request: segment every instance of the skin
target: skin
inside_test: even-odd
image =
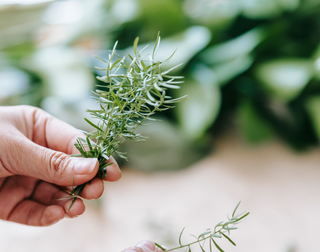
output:
[[[164,251],[156,247],[154,243],[150,241],[144,240],[145,241],[141,241],[136,245],[132,247],[126,249],[121,252],[159,252]],[[163,247],[167,249],[164,245]]]
[[[97,199],[102,195],[104,188],[103,181],[96,177],[99,165],[97,159],[71,158],[69,154],[78,154],[78,150],[73,145],[77,137],[85,137],[77,129],[57,119],[40,109],[29,106],[15,106],[11,107],[0,107],[0,206],[0,219],[36,226],[48,226],[66,217],[74,217],[84,213],[85,207],[82,200],[78,198],[69,211],[67,211],[72,199],[61,199],[70,196],[64,190],[71,190],[72,180],[75,186],[92,180],[91,184],[86,185],[81,195],[84,199]],[[107,167],[107,181],[117,181],[121,176],[121,172],[115,160],[111,157],[109,161],[115,163]]]
[[[85,207],[82,199],[78,198],[69,210],[71,199],[63,199],[69,196],[66,190],[70,191],[72,187],[72,180],[74,186],[82,184],[91,180],[91,183],[86,185],[80,197],[87,199],[98,199],[104,192],[104,182],[96,176],[99,164],[96,159],[73,158],[69,155],[79,153],[73,144],[78,137],[86,138],[83,134],[73,127],[55,118],[41,109],[29,106],[9,106],[0,108],[0,219],[35,226],[46,226],[51,225],[66,217],[75,217],[84,213]],[[162,252],[150,241],[141,241],[135,246],[126,249],[121,252]],[[107,166],[107,176],[106,181],[117,181],[121,176],[121,172],[115,160],[111,157],[109,161],[114,164]]]

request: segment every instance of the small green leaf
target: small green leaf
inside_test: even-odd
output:
[[[80,137],[77,138],[84,143],[87,143],[86,140]]]
[[[139,41],[139,37],[135,37],[137,38],[134,40],[133,48],[134,50],[134,54],[137,55],[137,46]]]
[[[98,130],[102,132],[104,131],[89,120],[86,118],[84,118],[85,121]]]
[[[236,222],[238,222],[246,217],[251,213],[249,212],[247,212],[247,213],[235,221]]]
[[[108,62],[99,57],[100,56],[94,55],[94,57],[104,62],[104,63],[108,63]]]
[[[110,92],[116,103],[119,107],[121,110],[122,108],[121,104],[119,98],[120,97],[117,97],[115,93],[111,90]]]
[[[230,231],[231,230],[235,230],[239,228],[237,227],[224,227],[224,229]]]
[[[237,245],[228,237],[228,236],[223,233],[221,233],[227,240],[235,246]]]
[[[220,252],[224,252],[224,250],[222,250],[220,246],[217,244],[213,238],[211,238],[212,241],[216,247]]]
[[[91,152],[92,150],[93,152],[93,149],[90,141],[88,137],[86,137],[86,141]]]
[[[111,71],[122,59],[123,58],[119,58],[119,59],[115,61],[112,65],[110,69]]]
[[[153,60],[154,58],[160,43],[160,30],[157,35],[157,36],[155,44],[152,55]]]
[[[223,237],[215,233],[214,233],[210,236],[218,238],[222,238]]]
[[[213,231],[208,230],[204,232],[199,235],[198,238],[199,240],[202,236],[203,237],[206,235],[211,233]]]
[[[107,163],[105,164],[101,167],[98,169],[102,170],[107,167],[115,163],[112,163],[114,162],[110,163]]]
[[[155,247],[156,246],[164,251],[166,251],[166,249],[162,247],[162,246],[157,243],[155,243]]]
[[[182,245],[181,240],[183,232],[185,229],[185,227],[184,227],[181,232],[179,236],[179,243],[181,247]]]
[[[232,217],[234,217],[238,208],[241,203],[241,201],[239,201],[239,202],[236,206],[232,214]]]
[[[127,153],[116,151],[115,152],[119,157],[124,159],[127,160],[128,160],[126,156],[123,154],[125,154]]]

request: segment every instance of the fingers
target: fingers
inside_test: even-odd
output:
[[[124,250],[121,252],[161,252],[162,250],[156,247],[154,243],[150,241],[144,240],[145,241],[140,241],[137,245]]]
[[[70,195],[53,185],[45,182],[39,182],[35,179],[22,176],[13,176],[4,180],[0,189],[0,200],[1,204],[0,211],[0,219],[8,220],[24,224],[38,226],[43,226],[50,225],[60,220],[66,216],[73,217],[80,215],[84,212],[85,207],[81,199],[76,199],[69,211],[67,211],[71,203],[71,199],[64,199],[60,201],[56,200],[69,196]]]
[[[103,179],[106,181],[116,181],[120,179],[121,177],[121,171],[117,163],[113,157],[109,157],[111,158],[106,162],[109,163],[113,163],[113,164],[106,167],[107,173],[107,178]]]
[[[33,128],[32,141],[42,146],[47,147],[53,150],[59,151],[68,154],[77,154],[79,153],[74,144],[79,136],[80,137],[86,139],[85,135],[78,130],[72,126],[52,116],[46,112],[38,108],[30,107],[25,107],[25,115],[33,118]]]
[[[57,119],[40,109],[28,106],[19,106],[18,113],[16,107],[10,107],[6,114],[16,114],[17,120],[12,120],[11,124],[15,127],[8,127],[5,134],[1,137],[0,150],[0,177],[4,177],[16,174],[35,177],[56,184],[65,186],[73,184],[78,185],[86,182],[92,179],[97,174],[98,168],[98,162],[94,159],[90,159],[72,158],[65,154],[79,153],[74,146],[75,138],[80,137],[86,137],[73,127]],[[111,157],[108,162],[114,163],[107,168],[107,181],[116,181],[122,176],[117,162]]]
[[[11,141],[6,142],[6,150],[1,153],[0,172],[0,177],[6,175],[9,171],[13,174],[23,175],[40,179],[52,183],[65,186],[70,185],[77,185],[82,184],[94,178],[98,171],[99,165],[97,159],[83,158],[74,158],[61,152],[54,151],[38,145],[34,143],[22,136],[11,137]]]
[[[74,145],[75,142],[78,137],[86,138],[84,134],[79,132],[79,131],[70,125],[54,117],[42,110],[34,107],[25,106],[24,109],[26,110],[25,114],[32,114],[33,118],[33,132],[32,141],[42,146],[47,147],[54,150],[68,154],[78,154],[79,152]],[[108,162],[108,163],[112,162],[113,164],[106,168],[108,176],[105,180],[108,181],[115,181],[119,180],[121,176],[121,172],[117,163],[112,156]]]
[[[67,216],[71,218],[76,217],[84,213],[85,209],[85,206],[82,200],[78,198],[73,202],[73,205],[72,202],[72,199],[69,199],[64,206],[64,209],[66,213],[66,217]],[[72,205],[72,206],[70,209],[70,207],[71,203]]]
[[[13,212],[12,212],[7,220],[23,224],[35,226],[47,226],[55,223],[60,220],[64,218],[65,212],[63,208],[59,206],[55,205],[49,206],[45,206],[34,201],[30,200],[24,200],[14,208]]]
[[[51,184],[44,182],[40,182],[35,189],[33,194],[31,200],[35,201],[41,204],[46,206],[55,205],[62,207],[65,211],[66,216],[71,217],[71,218],[80,215],[84,212],[85,208],[85,207],[81,199],[76,199],[76,200],[70,209],[69,209],[72,199],[68,193],[63,191],[59,188]]]
[[[101,197],[103,193],[104,189],[104,185],[103,181],[99,178],[94,178],[90,183],[86,184],[80,196],[86,199],[97,199]]]
[[[15,176],[6,179],[2,184],[0,192],[0,200],[1,204],[0,211],[0,219],[2,219],[17,222],[23,224],[38,226],[43,226],[50,225],[56,222],[64,217],[65,213],[64,209],[60,206],[57,205],[53,206],[45,206],[31,199],[34,189],[37,185],[37,180],[33,178],[20,176]]]
[[[38,144],[48,148],[68,154],[78,154],[79,152],[74,145],[78,137],[84,138],[85,140],[86,136],[78,130],[70,125],[54,117],[42,110],[34,107],[32,112],[34,118],[33,141]],[[113,164],[107,167],[107,175],[106,181],[115,181],[119,180],[121,176],[121,172],[117,163],[113,157],[109,158],[108,163],[112,162]],[[27,110],[33,107],[26,107]]]
[[[16,176],[14,177],[10,177],[6,179],[2,179],[0,194],[0,219],[7,220],[11,213],[12,209],[15,209],[18,204],[23,200],[31,196],[34,188],[36,186],[37,180],[29,177]]]

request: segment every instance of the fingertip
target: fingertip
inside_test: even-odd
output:
[[[98,172],[99,168],[99,163],[97,158],[78,158],[72,157],[69,166],[71,167],[70,171],[74,171],[72,173],[73,181],[73,185],[78,185],[83,184],[89,181],[95,177]],[[69,181],[68,185],[71,185],[72,180],[70,181]]]
[[[118,181],[121,177],[122,176],[121,171],[117,163],[113,157],[112,156],[108,162],[109,163],[111,163],[112,162],[113,164],[106,167],[107,173],[107,178],[103,179],[106,181]]]
[[[94,178],[91,182],[86,184],[84,188],[82,194],[81,192],[81,197],[91,200],[92,199],[97,199],[101,197],[103,193],[104,189],[104,185],[103,181],[99,178]]]
[[[52,225],[63,219],[65,215],[65,212],[63,208],[59,206],[55,205],[51,205],[53,206],[48,206],[44,211],[40,222],[41,224],[41,226],[47,226]]]
[[[141,241],[135,246],[138,247],[143,249],[143,251],[156,251],[156,247],[154,243],[154,242],[146,240],[142,240],[144,241]]]
[[[78,198],[72,204],[72,200],[74,199],[71,199],[66,202],[64,207],[65,213],[66,216],[72,218],[76,217],[84,213],[85,209],[85,206],[82,200]],[[70,207],[71,203],[72,205],[70,209]]]

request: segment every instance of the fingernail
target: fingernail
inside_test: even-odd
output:
[[[98,160],[95,158],[74,158],[72,161],[72,165],[74,166],[74,170],[75,174],[80,175],[84,175],[92,173],[93,169],[94,170]]]
[[[143,249],[147,249],[147,250],[152,252],[156,251],[156,248],[154,243],[150,241],[143,241],[139,242],[136,246],[141,248]]]

